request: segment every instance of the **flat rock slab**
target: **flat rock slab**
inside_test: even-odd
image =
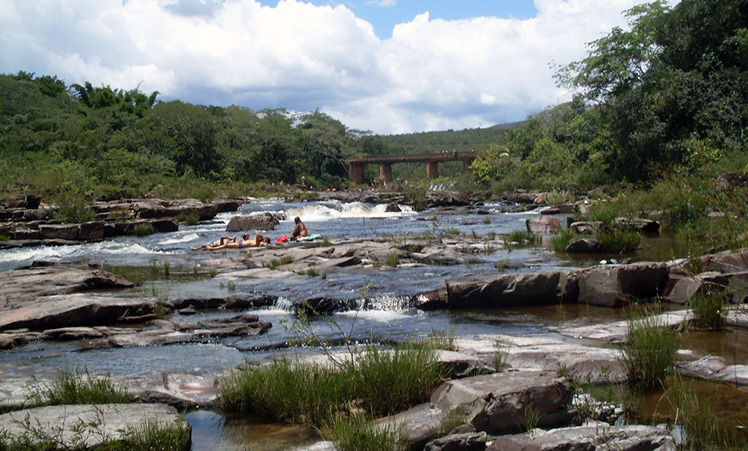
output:
[[[556,429],[546,431],[537,429],[529,433],[497,437],[485,451],[528,451],[533,450],[556,451],[576,450],[593,451],[599,450],[634,451],[648,450],[675,451],[676,447],[667,429],[658,427],[636,425],[630,426],[611,426],[604,424]]]
[[[0,320],[0,330],[7,330],[27,328],[34,330],[54,329],[66,327],[95,326],[150,320],[155,318],[156,303],[152,300],[147,300],[94,296],[83,294],[70,294],[66,295],[45,296],[23,307],[4,312]]]
[[[210,374],[194,373],[184,373],[173,371],[166,371],[160,373],[135,375],[124,378],[120,381],[127,387],[128,393],[137,400],[146,403],[157,403],[170,405],[181,411],[188,408],[193,409],[211,407],[215,407],[219,405],[218,399],[219,389],[216,376]]]
[[[83,265],[61,264],[53,264],[48,266],[41,266],[0,272],[0,278],[3,282],[0,286],[0,312],[21,307],[29,303],[38,302],[39,297],[101,289],[132,288],[134,284],[121,277],[100,269],[92,269]]]
[[[0,415],[0,430],[6,430],[11,437],[19,437],[29,432],[24,425],[28,424],[36,430],[40,429],[59,442],[60,446],[73,448],[75,444],[83,444],[87,449],[99,446],[106,442],[123,438],[126,431],[139,426],[145,421],[156,421],[162,424],[178,422],[185,428],[191,427],[180,416],[174,407],[161,404],[107,404],[103,405],[68,405],[41,407],[23,410]]]

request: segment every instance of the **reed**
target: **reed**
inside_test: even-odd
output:
[[[627,376],[628,382],[632,388],[644,391],[661,388],[663,382],[669,374],[678,347],[677,342],[678,332],[664,324],[657,314],[657,305],[649,306],[634,305],[629,308],[628,328],[625,345],[619,359]]]
[[[688,306],[691,310],[693,315],[692,325],[699,329],[704,329],[719,330],[723,329],[726,323],[726,318],[725,297],[724,290],[719,289],[710,291],[698,292],[688,301]]]
[[[331,426],[332,432],[330,438],[334,441],[336,451],[379,451],[383,450],[394,451],[406,451],[408,448],[405,442],[403,428],[387,425],[378,425],[372,422],[370,418],[362,415],[352,416],[353,417],[338,416],[333,420]]]
[[[29,403],[35,405],[95,404],[120,403],[130,403],[132,399],[125,389],[112,382],[108,374],[100,377],[95,377],[87,371],[82,371],[78,369],[64,369],[58,378],[50,384],[40,384],[33,388],[29,396]]]
[[[330,360],[325,364],[301,362],[297,360],[282,359],[261,367],[248,367],[223,378],[220,383],[221,398],[226,411],[253,412],[266,417],[296,423],[310,424],[315,426],[328,425],[336,416],[349,414],[353,406],[371,417],[383,416],[403,410],[418,402],[424,401],[441,381],[445,371],[436,362],[436,354],[433,347],[423,346],[386,350],[371,345],[360,351],[352,351],[352,359],[348,361]]]

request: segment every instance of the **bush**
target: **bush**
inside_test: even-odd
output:
[[[600,244],[600,249],[601,253],[619,254],[635,252],[641,242],[641,236],[637,231],[617,230],[613,230],[611,231],[602,231],[597,234],[597,238]]]
[[[551,238],[551,242],[555,251],[558,252],[565,252],[567,248],[572,241],[578,237],[577,232],[573,229],[567,228],[557,231]]]

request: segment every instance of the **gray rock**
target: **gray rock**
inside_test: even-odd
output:
[[[6,312],[0,318],[0,330],[23,328],[36,329],[50,329],[64,327],[107,325],[148,320],[155,318],[155,311],[156,303],[151,300],[144,300],[95,296],[80,294],[48,296],[32,304]]]
[[[229,232],[236,232],[254,230],[261,230],[263,231],[274,230],[276,226],[280,223],[277,218],[270,213],[264,213],[260,215],[244,216],[234,216],[229,222],[226,229]]]
[[[566,248],[565,251],[570,254],[579,253],[598,253],[600,250],[600,243],[598,240],[589,238],[583,238],[572,241]]]
[[[485,451],[488,439],[488,435],[484,432],[474,432],[470,433],[451,434],[431,441],[426,444],[424,451]]]
[[[33,441],[34,434],[29,434],[25,424],[45,432],[56,441],[61,449],[71,449],[81,445],[91,449],[110,441],[121,439],[128,430],[136,427],[146,420],[157,422],[163,424],[178,422],[181,427],[189,430],[191,426],[182,419],[175,408],[160,404],[106,404],[104,405],[67,405],[32,408],[0,415],[0,430],[4,430],[12,437],[19,437],[25,434],[30,435]]]
[[[203,373],[184,373],[172,371],[166,371],[162,373],[134,375],[125,378],[121,381],[127,388],[129,394],[138,401],[146,403],[158,403],[170,405],[179,410],[216,407],[220,404],[218,398],[220,390],[215,376]]]
[[[574,278],[570,278],[571,272],[561,270],[530,273],[503,274],[485,277],[472,277],[448,280],[439,291],[444,294],[449,308],[551,305],[561,302],[573,302],[576,298],[576,282]]]
[[[663,451],[675,451],[675,445],[667,429],[659,427],[645,426],[609,426],[602,423],[596,425],[548,430],[534,430],[525,434],[511,435],[497,437],[486,451],[528,451],[532,450],[555,451],[601,451],[605,450],[628,451],[658,450]]]
[[[534,409],[540,413],[541,419],[568,405],[572,396],[572,387],[568,382],[557,377],[555,372],[531,371],[519,371],[493,374],[449,381],[438,388],[431,398],[431,402],[439,411],[448,412],[457,409],[466,412],[470,423],[474,425],[478,431],[485,431],[492,434],[499,434],[518,429],[525,423],[529,409]]]
[[[585,269],[577,272],[579,291],[578,303],[612,307],[625,305],[635,300],[653,298],[662,294],[668,277],[668,267],[666,263],[636,263],[623,265],[601,265]]]
[[[41,239],[48,240],[52,240],[56,239],[74,241],[78,240],[80,232],[80,226],[77,224],[64,224],[60,225],[48,224],[38,226],[41,235]]]
[[[536,218],[526,219],[526,225],[527,231],[542,234],[553,234],[562,229],[559,220],[552,216],[541,216]]]

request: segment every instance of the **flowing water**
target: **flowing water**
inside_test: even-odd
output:
[[[479,206],[486,214],[463,211],[438,215],[436,220],[425,220],[434,211],[415,212],[405,207],[401,213],[387,213],[383,205],[330,202],[287,203],[277,200],[262,200],[243,205],[238,212],[222,213],[209,223],[181,227],[178,232],[140,237],[124,237],[101,242],[70,246],[27,248],[0,251],[0,270],[8,270],[40,260],[104,259],[107,269],[140,283],[140,287],[111,295],[169,299],[271,294],[279,296],[275,305],[249,311],[274,324],[267,334],[254,338],[232,338],[209,343],[118,349],[82,343],[34,343],[0,354],[0,371],[10,375],[40,375],[66,366],[119,376],[164,370],[203,371],[218,374],[226,367],[235,367],[247,359],[260,359],[277,352],[292,335],[287,325],[293,322],[292,304],[315,295],[348,299],[369,298],[366,309],[334,314],[335,328],[327,320],[313,323],[314,334],[335,339],[345,333],[357,340],[403,340],[436,332],[452,332],[458,337],[494,334],[525,336],[548,333],[548,328],[563,323],[588,323],[621,319],[619,309],[586,309],[576,306],[504,309],[454,312],[446,311],[424,312],[409,306],[412,295],[437,288],[446,279],[481,273],[496,273],[499,262],[510,271],[538,271],[561,267],[581,267],[596,263],[601,256],[570,259],[543,246],[506,249],[478,256],[481,261],[470,265],[389,268],[374,274],[333,273],[323,277],[298,277],[272,280],[240,279],[229,284],[224,274],[211,273],[200,264],[208,253],[189,251],[188,246],[196,246],[224,234],[231,216],[270,212],[285,218],[268,236],[274,239],[283,234],[291,234],[294,216],[300,216],[312,232],[327,238],[342,237],[352,239],[389,238],[405,244],[414,237],[458,232],[479,240],[490,234],[502,235],[525,228],[525,220],[540,215],[539,211],[524,212],[511,205],[490,202]],[[259,419],[237,418],[217,412],[198,411],[186,415],[193,427],[193,450],[229,450],[253,443],[256,449],[278,450],[315,440],[313,432],[299,427],[266,423]],[[632,257],[637,260],[662,259],[661,238],[648,238],[644,244],[645,251]],[[191,322],[233,315],[237,312],[213,312],[174,318]],[[682,257],[688,252],[670,244],[667,258]]]

